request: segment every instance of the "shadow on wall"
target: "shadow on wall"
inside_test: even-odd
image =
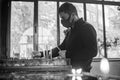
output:
[[[113,60],[109,60],[110,68],[109,74],[111,75],[115,75],[120,76],[120,59],[117,59]],[[91,73],[94,74],[98,74],[98,75],[103,73],[100,71],[100,60],[93,60],[92,65]]]

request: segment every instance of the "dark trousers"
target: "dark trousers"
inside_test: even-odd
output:
[[[88,59],[90,60],[83,60],[71,61],[72,68],[77,69],[82,68],[82,71],[86,72],[90,72],[91,68],[92,68],[91,63],[92,63],[92,59]]]

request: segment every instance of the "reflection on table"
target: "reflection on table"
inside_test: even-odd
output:
[[[88,76],[82,75],[78,75],[74,76],[76,75],[70,76],[72,75],[67,72],[38,72],[40,73],[36,72],[31,72],[27,73],[29,72],[23,73],[19,73],[15,72],[17,73],[4,74],[4,76],[2,73],[2,76],[0,80],[2,79],[7,80],[99,80],[95,77]]]

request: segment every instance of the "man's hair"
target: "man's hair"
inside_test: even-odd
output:
[[[73,4],[66,2],[67,3],[63,3],[59,8],[59,13],[64,12],[69,14],[76,13],[74,14],[78,15],[77,12],[76,8]]]

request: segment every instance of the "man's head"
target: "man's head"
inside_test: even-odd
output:
[[[68,13],[70,15],[73,13],[77,15],[78,15],[77,12],[76,8],[73,4],[66,2],[67,3],[63,3],[59,8],[59,13],[64,12],[64,13]]]
[[[67,3],[63,3],[60,7],[59,10],[59,14],[61,18],[61,22],[63,25],[63,26],[68,28],[69,26],[70,28],[73,22],[74,16],[78,16],[76,8],[73,4],[66,2]]]

